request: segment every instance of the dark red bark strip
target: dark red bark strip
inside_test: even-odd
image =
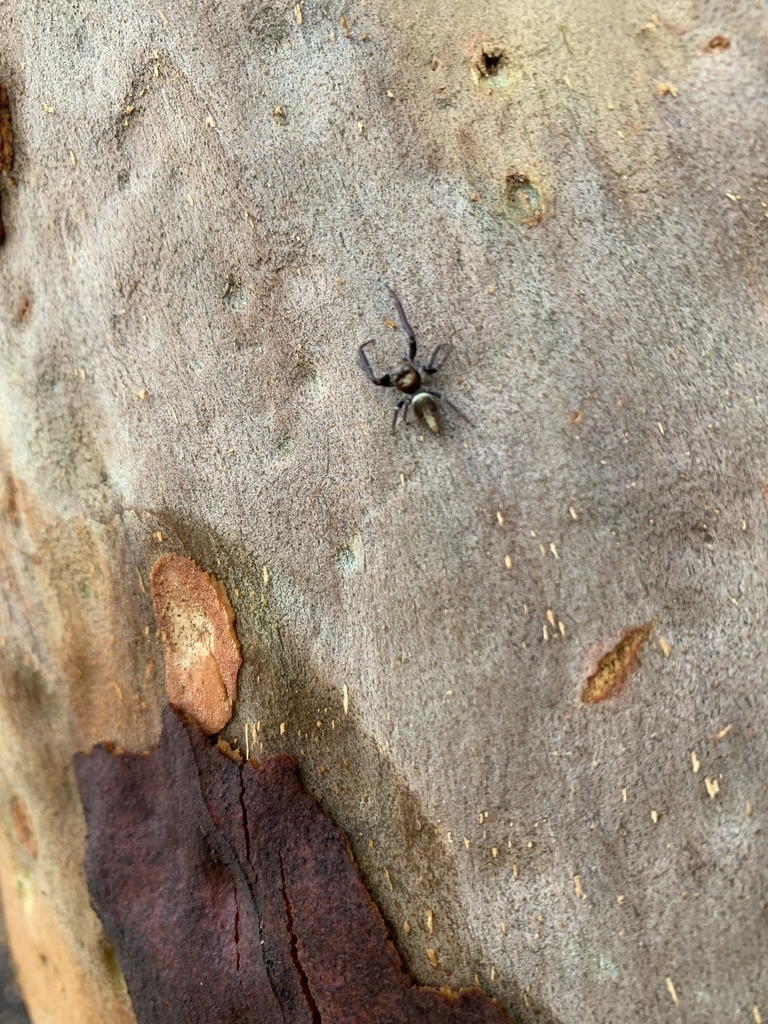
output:
[[[123,969],[139,1024],[363,1024],[504,1024],[498,1007],[478,990],[468,990],[454,997],[412,985],[349,855],[344,837],[300,786],[290,757],[273,757],[260,765],[235,763],[210,744],[198,728],[166,708],[160,744],[147,755],[114,752],[105,744],[75,758],[75,766],[88,826],[86,869],[91,897]]]
[[[13,133],[8,95],[5,87],[0,83],[0,172],[4,177],[12,168],[14,151],[13,140]],[[0,245],[5,239],[5,231],[0,210]]]

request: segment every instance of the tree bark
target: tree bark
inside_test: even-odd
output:
[[[90,905],[82,869],[85,829],[71,758],[100,740],[143,751],[157,740],[166,691],[149,590],[150,567],[166,551],[192,558],[227,589],[244,658],[228,740],[256,755],[294,754],[303,784],[344,832],[407,968],[419,983],[458,989],[477,980],[513,1020],[589,1024],[768,1019],[765,898],[766,758],[767,461],[766,457],[768,112],[765,8],[760,5],[525,2],[357,5],[257,2],[49,4],[0,2],[0,81],[7,88],[15,156],[0,185],[5,241],[0,251],[0,720],[2,724],[0,878],[12,952],[34,1022],[133,1020],[121,974]],[[425,360],[438,341],[453,344],[434,386],[474,422],[444,404],[441,435],[412,420],[390,434],[395,392],[370,385],[355,361],[361,342],[379,375],[406,351],[387,283],[399,294]]]

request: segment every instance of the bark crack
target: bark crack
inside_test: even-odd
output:
[[[312,995],[308,980],[299,957],[297,937],[294,930],[293,911],[287,892],[286,881],[282,855],[279,855],[282,894],[286,912],[287,926],[290,937],[290,947],[292,960],[299,976],[301,987],[311,1013],[313,1024],[322,1024],[322,1018],[318,1007]]]
[[[239,917],[238,892],[237,885],[235,885],[235,904],[234,929],[234,940],[236,948],[236,971],[239,972],[240,970],[241,957],[239,949]]]
[[[244,765],[239,766],[240,778],[240,786],[239,797],[242,814],[246,859],[250,865],[250,841],[247,811],[245,797]]]
[[[245,850],[247,863],[250,867],[250,839],[248,826],[247,811],[245,797],[245,785],[242,764],[239,769],[240,782],[239,795],[239,800],[241,808]],[[234,938],[236,949],[236,969],[239,973],[241,962],[241,955],[239,949],[239,907],[238,900],[237,885],[235,885],[235,899]]]

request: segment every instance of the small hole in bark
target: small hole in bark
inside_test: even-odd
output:
[[[715,35],[704,45],[704,50],[708,52],[724,51],[731,47],[731,41],[726,37],[722,35]]]
[[[362,551],[361,548],[361,542],[359,538],[355,538],[351,543],[339,548],[337,555],[338,565],[341,572],[346,575],[352,573],[360,567]]]
[[[504,46],[500,43],[484,43],[475,50],[471,61],[470,70],[476,86],[486,93],[504,92],[513,87],[519,85],[522,78],[522,70],[513,62]]]
[[[540,189],[526,175],[519,173],[512,173],[505,179],[504,196],[513,217],[518,223],[528,226],[538,223],[543,215],[543,202]]]
[[[506,59],[502,51],[494,48],[486,48],[484,47],[481,54],[480,66],[481,76],[486,77],[496,77],[506,65]]]
[[[248,307],[248,298],[244,287],[242,283],[230,275],[227,279],[223,292],[223,300],[233,311],[242,312]]]
[[[295,444],[293,438],[286,434],[285,436],[281,437],[277,443],[277,452],[280,458],[286,459],[291,457],[294,453]]]

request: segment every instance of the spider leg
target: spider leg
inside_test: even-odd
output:
[[[474,421],[469,418],[457,405],[450,400],[446,398],[438,391],[430,389],[422,389],[423,391],[441,400],[465,421],[474,426]]]
[[[409,361],[413,361],[416,355],[417,345],[415,334],[407,319],[401,303],[398,297],[391,287],[387,285],[388,292],[393,300],[401,325],[407,336],[409,341],[408,354]]]
[[[407,409],[410,402],[410,396],[405,396],[400,399],[396,405],[392,423],[391,431],[394,435],[398,417],[402,408],[405,407],[405,411],[403,415],[404,423],[407,416]]]
[[[390,375],[386,373],[379,377],[375,373],[370,363],[364,350],[369,345],[373,343],[373,340],[369,340],[359,347],[358,352],[358,364],[371,382],[377,385],[387,387],[392,386]]]
[[[423,370],[430,375],[438,371],[444,364],[449,356],[453,346],[451,343],[439,343],[433,350],[429,357],[427,363],[423,366]]]

